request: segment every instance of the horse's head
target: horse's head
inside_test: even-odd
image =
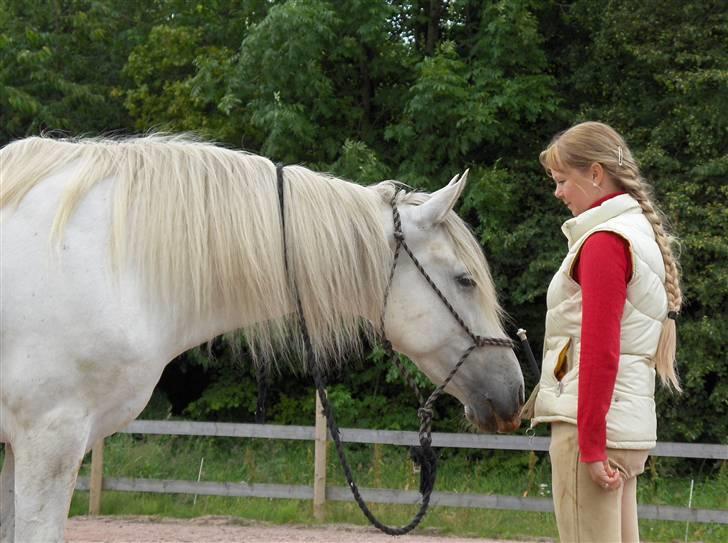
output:
[[[405,241],[435,284],[474,334],[485,337],[506,338],[500,322],[500,311],[492,281],[483,253],[474,237],[452,210],[466,183],[467,172],[460,179],[456,177],[445,187],[429,196],[412,194],[401,199],[398,204]],[[386,313],[385,330],[395,349],[407,355],[436,384],[441,384],[473,341],[405,252],[401,251],[394,276]],[[467,419],[482,431],[508,431],[516,429],[520,424],[519,412],[524,398],[524,382],[517,358],[510,348],[486,346],[475,348],[444,390],[460,400],[464,406]]]

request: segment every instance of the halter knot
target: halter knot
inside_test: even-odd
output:
[[[433,412],[431,408],[427,407],[422,407],[418,409],[418,416],[423,423],[431,423],[433,416]]]

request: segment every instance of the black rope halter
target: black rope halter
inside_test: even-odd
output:
[[[394,229],[395,248],[393,261],[385,291],[383,307],[379,325],[386,353],[415,391],[421,406],[418,410],[418,416],[420,420],[419,439],[421,450],[420,492],[423,496],[419,510],[407,525],[400,527],[390,527],[380,522],[369,509],[360,494],[344,452],[339,429],[335,422],[333,411],[325,390],[325,381],[315,362],[310,336],[307,327],[295,278],[292,279],[300,328],[303,338],[305,351],[332,438],[349,486],[359,507],[372,524],[384,533],[395,536],[408,533],[419,524],[427,512],[435,482],[437,469],[436,456],[431,446],[432,442],[431,433],[434,401],[439,397],[472,352],[477,348],[491,346],[514,348],[516,344],[510,339],[479,336],[472,331],[435,283],[406,243],[399,212],[396,204],[397,194],[396,189],[391,200]],[[444,380],[430,395],[425,402],[414,380],[406,369],[400,362],[385,334],[384,325],[387,304],[401,249],[405,251],[421,274],[461,327],[471,339],[472,343],[465,351]],[[285,219],[284,180],[282,164],[278,164],[276,168],[283,243],[284,259],[287,275],[291,278],[288,261]]]

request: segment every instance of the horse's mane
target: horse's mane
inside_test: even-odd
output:
[[[179,136],[154,136],[118,140],[108,139],[59,140],[37,137],[17,141],[0,150],[0,207],[17,206],[36,184],[64,166],[73,168],[73,180],[62,195],[51,236],[58,241],[79,202],[98,181],[114,177],[111,253],[114,269],[138,269],[152,301],[170,306],[181,316],[193,314],[209,318],[221,312],[255,316],[256,323],[243,329],[255,356],[300,350],[291,277],[295,280],[318,361],[331,360],[360,344],[362,330],[373,332],[357,315],[378,315],[381,311],[392,255],[381,221],[382,201],[389,202],[396,191],[400,204],[420,204],[428,195],[400,191],[392,181],[364,187],[298,166],[285,167],[286,232],[289,275],[285,267],[275,166],[268,159]],[[443,223],[453,239],[456,253],[479,285],[484,309],[492,322],[498,322],[500,311],[484,255],[466,225],[452,212]]]

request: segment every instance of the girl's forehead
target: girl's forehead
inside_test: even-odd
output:
[[[556,178],[561,178],[567,175],[568,171],[566,170],[562,170],[554,168],[549,168],[548,170],[549,176],[555,179]]]
[[[566,177],[579,177],[582,175],[582,171],[578,168],[569,166],[562,164],[555,167],[550,168],[547,170],[552,178],[557,177],[563,178]]]

